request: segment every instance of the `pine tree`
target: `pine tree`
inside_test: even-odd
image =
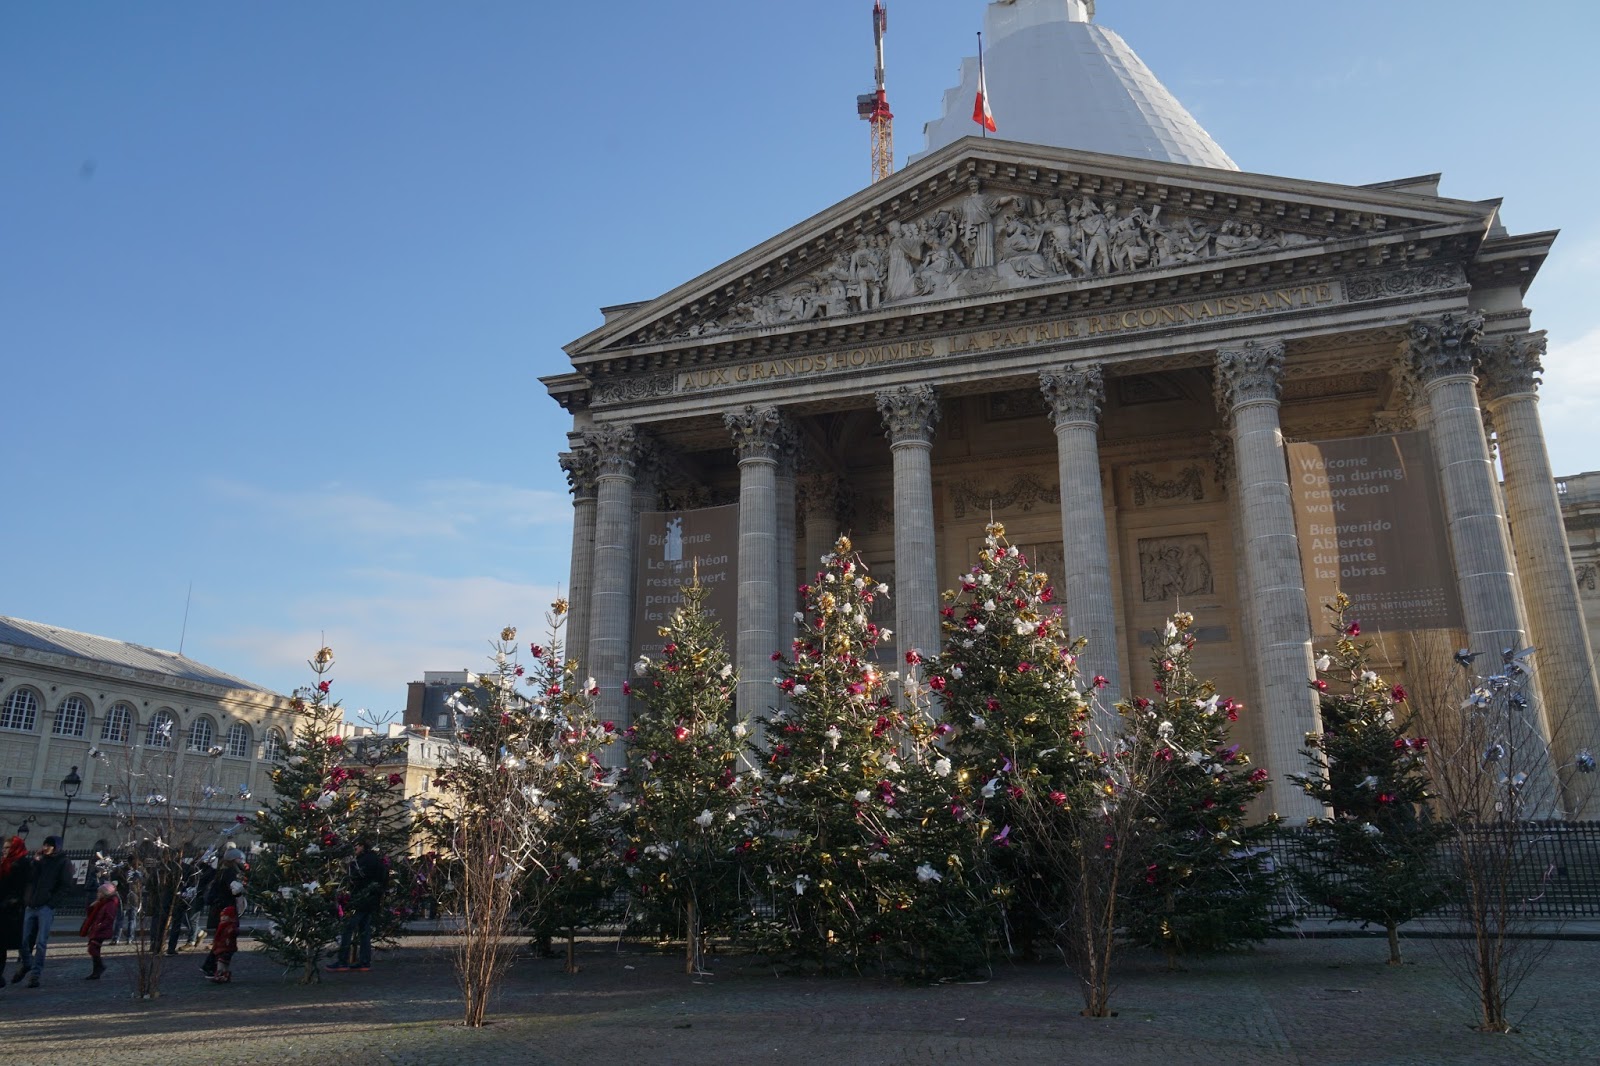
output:
[[[942,695],[944,745],[968,790],[968,816],[978,819],[989,840],[986,857],[1006,901],[1013,942],[1026,952],[1038,928],[1029,910],[1058,909],[1044,898],[1061,882],[1034,863],[1033,842],[1014,832],[1020,827],[1014,805],[1033,792],[1068,810],[1085,810],[1097,803],[1103,764],[1089,746],[1093,729],[1091,697],[1077,677],[1076,651],[1082,648],[1066,634],[1047,575],[1031,570],[1021,550],[1007,543],[1002,524],[986,526],[986,545],[957,590],[947,591],[941,613],[945,650],[930,668],[930,682]],[[1024,906],[1018,906],[1017,891],[1026,882]]]
[[[568,705],[564,728],[549,741],[556,753],[547,767],[540,808],[547,816],[543,841],[522,884],[518,909],[531,929],[559,933],[566,938],[564,971],[576,974],[576,932],[614,917],[619,871],[615,856],[622,828],[614,800],[621,774],[602,763],[603,750],[618,740],[614,722],[593,720],[585,703]],[[574,677],[578,663],[559,660],[559,653],[534,644],[530,649],[536,665],[527,683],[551,691],[560,678]]]
[[[406,853],[410,827],[404,811],[400,776],[378,773],[374,767],[386,754],[371,744],[361,755],[353,755],[338,727],[342,717],[339,701],[329,697],[333,652],[324,646],[309,663],[318,681],[294,695],[291,706],[302,718],[282,762],[272,772],[276,801],[256,813],[255,829],[264,850],[251,869],[250,893],[270,925],[257,936],[269,955],[291,969],[299,969],[301,984],[320,979],[319,963],[342,930],[348,898],[348,872],[356,841],[364,838],[386,858]],[[402,891],[391,877],[390,892]],[[392,906],[380,908],[392,916]]]
[[[1321,694],[1323,733],[1307,735],[1304,753],[1311,765],[1310,773],[1289,777],[1332,811],[1332,818],[1313,820],[1299,835],[1301,845],[1293,872],[1295,883],[1309,900],[1332,908],[1341,920],[1382,925],[1387,932],[1391,965],[1401,961],[1397,926],[1434,910],[1449,899],[1451,882],[1437,871],[1437,847],[1452,836],[1452,827],[1431,817],[1426,738],[1408,736],[1413,724],[1403,686],[1390,686],[1370,668],[1371,642],[1358,642],[1360,623],[1348,618],[1350,601],[1342,592],[1330,608],[1336,639],[1333,651],[1318,658],[1315,687]]]
[[[1126,742],[1136,761],[1166,764],[1167,770],[1151,778],[1148,815],[1140,847],[1145,876],[1134,879],[1123,907],[1125,933],[1132,942],[1161,949],[1173,967],[1180,956],[1226,950],[1258,941],[1288,920],[1271,918],[1268,910],[1277,885],[1266,844],[1276,817],[1254,825],[1247,820],[1248,805],[1266,789],[1267,770],[1249,768],[1249,757],[1230,741],[1228,724],[1238,719],[1240,705],[1219,696],[1211,682],[1197,679],[1192,671],[1194,617],[1180,611],[1156,635],[1154,700],[1139,697],[1121,709],[1128,724]]]
[[[685,971],[701,972],[705,938],[729,931],[736,920],[739,900],[739,847],[746,839],[752,781],[740,773],[739,761],[748,728],[731,720],[737,680],[715,620],[704,608],[708,590],[696,580],[681,589],[682,601],[658,633],[666,641],[660,661],[644,657],[635,664],[635,680],[626,687],[641,705],[627,734],[629,753],[623,788],[626,801],[624,866],[632,894],[645,919],[656,927],[682,931],[686,942]]]
[[[875,650],[892,635],[868,620],[873,601],[888,594],[887,587],[871,577],[847,538],[840,538],[813,585],[802,586],[805,621],[777,680],[786,702],[763,720],[768,744],[759,836],[751,842],[751,866],[772,894],[773,920],[762,930],[766,948],[803,966],[859,969],[873,962],[928,977],[955,964],[936,941],[945,937],[950,948],[973,942],[968,923],[983,917],[971,902],[960,848],[950,848],[961,806],[952,802],[931,744],[933,727],[922,710],[898,708],[889,686],[892,680],[872,660]]]

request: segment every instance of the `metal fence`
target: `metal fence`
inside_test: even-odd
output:
[[[1550,921],[1600,919],[1600,822],[1534,822],[1517,825],[1510,850],[1514,858],[1511,887],[1521,903],[1519,912],[1529,920]],[[1291,878],[1286,877],[1273,909],[1276,915],[1307,919],[1330,919],[1336,916],[1331,907],[1308,900],[1295,892]],[[1288,874],[1304,854],[1306,830],[1283,826],[1268,843],[1278,868]],[[1460,859],[1455,846],[1445,841],[1434,854],[1434,869],[1458,883],[1461,879]],[[1461,907],[1451,902],[1428,916],[1435,918],[1458,918]],[[1504,830],[1491,826],[1480,826],[1467,830],[1487,841]]]
[[[1522,912],[1528,919],[1541,921],[1600,920],[1600,822],[1536,822],[1517,827],[1514,889],[1523,902]],[[1331,907],[1308,900],[1295,891],[1291,878],[1286,877],[1272,908],[1274,915],[1316,920],[1337,917]],[[58,911],[63,915],[83,915],[95,891],[93,850],[67,850],[82,885]],[[1305,850],[1305,829],[1280,827],[1267,842],[1278,870],[1288,874]],[[1446,841],[1435,853],[1435,870],[1459,880],[1459,861],[1454,847]],[[1452,903],[1429,915],[1436,918],[1457,918],[1459,908]],[[1499,832],[1494,827],[1477,827],[1468,831],[1484,835]],[[765,913],[771,906],[770,901],[755,901],[755,910]]]

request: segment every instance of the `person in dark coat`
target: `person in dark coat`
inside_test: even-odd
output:
[[[96,900],[89,908],[79,934],[88,938],[88,953],[92,961],[92,971],[85,979],[98,981],[106,968],[101,958],[101,946],[104,941],[113,938],[120,909],[120,901],[115,884],[108,881],[100,884]]]
[[[329,970],[370,971],[372,954],[371,939],[375,918],[383,903],[389,879],[388,863],[366,841],[358,840],[355,845],[355,855],[350,864],[349,902],[345,906],[345,923],[340,939],[338,958]],[[352,940],[356,951],[352,955]]]
[[[32,956],[22,958],[28,965],[13,976],[12,984],[28,976],[28,988],[39,988],[56,909],[69,899],[73,886],[72,865],[61,849],[61,838],[52,835],[46,838],[30,868],[28,882],[24,896],[23,948],[25,952],[31,944]]]
[[[13,836],[0,856],[0,987],[4,986],[3,970],[8,954],[14,950],[21,957],[24,905],[23,901],[32,860],[28,855],[26,844],[20,836]]]

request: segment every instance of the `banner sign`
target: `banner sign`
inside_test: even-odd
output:
[[[1341,590],[1353,601],[1349,617],[1370,632],[1460,628],[1462,615],[1430,439],[1425,431],[1286,445],[1303,572],[1314,639],[1325,638],[1329,616],[1325,608]]]
[[[737,634],[736,622],[738,595],[738,505],[670,512],[644,512],[639,515],[633,642],[635,654],[659,658],[666,640],[657,633],[682,600],[681,588],[692,583],[697,571],[699,582],[709,590],[705,603],[708,615],[719,624],[731,659]]]

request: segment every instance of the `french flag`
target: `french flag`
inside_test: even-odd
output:
[[[981,33],[979,43],[979,57],[980,69],[978,86],[973,115],[973,121],[981,126],[988,132],[996,132],[997,129],[990,106],[983,63]]]

